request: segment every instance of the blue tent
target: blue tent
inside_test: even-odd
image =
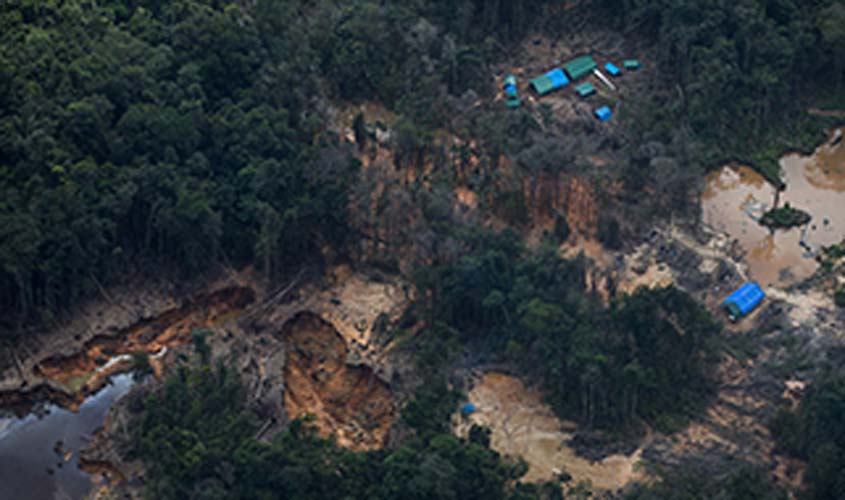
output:
[[[563,70],[558,68],[547,73],[546,76],[548,76],[552,83],[554,89],[558,89],[566,86],[569,82],[569,80],[563,71]]]
[[[617,76],[622,73],[621,72],[619,68],[612,63],[609,62],[605,64],[605,68],[608,73],[612,76]]]
[[[723,306],[728,312],[733,322],[749,313],[762,302],[765,297],[765,293],[757,283],[746,283],[724,300]]]
[[[609,107],[604,106],[594,111],[594,113],[601,122],[605,122],[609,120],[612,116],[612,112]]]
[[[466,416],[476,411],[476,406],[472,403],[467,403],[462,407],[461,411],[462,415]]]
[[[510,85],[505,88],[505,90],[507,95],[510,96],[516,96],[518,93],[517,87],[514,85]]]

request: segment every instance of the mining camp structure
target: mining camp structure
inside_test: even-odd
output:
[[[521,106],[521,100],[518,95],[517,80],[516,76],[512,74],[508,74],[504,79],[503,83],[503,87],[505,91],[506,99],[506,106],[510,108],[515,108]]]
[[[758,306],[761,304],[765,297],[765,293],[757,283],[750,282],[743,285],[724,300],[722,306],[727,312],[731,321],[735,322],[746,316]]]
[[[594,111],[594,113],[601,122],[605,122],[609,120],[612,116],[612,112],[608,106],[604,106]]]
[[[561,69],[558,68],[548,72],[541,76],[531,80],[530,84],[537,94],[541,96],[545,95],[553,91],[568,85],[570,81]]]
[[[530,81],[530,87],[541,97],[565,86],[572,82],[591,74],[595,75],[598,79],[612,91],[616,90],[615,85],[601,72],[597,63],[591,55],[583,55],[563,64],[563,69],[559,68],[554,69]],[[595,93],[596,89],[591,82],[584,82],[574,87],[580,97],[585,98]],[[609,106],[602,106],[593,113],[599,121],[604,122],[609,121],[613,114]],[[619,67],[611,62],[607,62],[603,68],[613,77],[621,76],[622,71]],[[628,71],[633,71],[641,68],[638,60],[624,60],[622,66]],[[504,83],[509,99],[511,94],[507,92],[508,85],[508,79],[513,76],[508,74]],[[508,101],[508,107],[515,107],[520,104],[513,105]],[[513,93],[515,94],[515,83]]]

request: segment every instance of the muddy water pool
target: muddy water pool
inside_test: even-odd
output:
[[[131,389],[133,382],[131,375],[124,374],[113,377],[111,383],[85,401],[75,413],[51,403],[36,413],[32,413],[22,418],[0,418],[0,499],[76,499],[85,497],[97,483],[106,479],[94,476],[80,468],[77,459],[77,452],[86,446],[97,429],[102,426],[110,407]]]
[[[747,166],[729,165],[708,176],[702,199],[703,219],[708,225],[737,239],[745,252],[745,257],[750,269],[751,278],[766,286],[784,286],[796,283],[812,275],[817,266],[813,256],[823,246],[838,243],[845,235],[845,141],[835,144],[831,141],[821,146],[810,156],[791,154],[784,156],[780,162],[786,189],[778,195],[774,187],[767,183],[762,176]],[[781,206],[786,203],[811,213],[813,220],[805,227],[773,232],[757,223],[755,219],[777,203]]]

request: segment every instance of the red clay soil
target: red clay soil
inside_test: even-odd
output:
[[[552,175],[544,172],[536,179],[523,179],[523,191],[525,199],[533,225],[541,225],[549,228],[553,228],[555,214],[560,213],[564,214],[571,229],[579,234],[590,237],[595,236],[599,210],[598,204],[594,190],[583,180],[576,176],[561,174]]]
[[[166,311],[152,319],[141,321],[112,336],[99,336],[89,340],[81,352],[68,356],[55,356],[41,361],[37,367],[38,375],[55,381],[74,392],[89,392],[95,390],[110,374],[127,369],[128,362],[117,363],[105,370],[101,369],[114,357],[140,351],[155,354],[165,347],[170,348],[190,341],[192,330],[202,327],[210,327],[241,311],[255,299],[251,289],[242,287],[231,287],[209,294],[200,296],[179,307]]]
[[[284,403],[290,418],[311,414],[314,418],[313,423],[323,437],[335,436],[339,445],[355,450],[367,450],[379,448],[385,444],[388,430],[398,413],[386,384],[376,377],[371,368],[364,366],[351,366],[347,364],[348,349],[344,340],[335,327],[318,316],[311,313],[299,313],[282,327],[281,335],[286,344],[287,352],[283,374],[285,382]]]

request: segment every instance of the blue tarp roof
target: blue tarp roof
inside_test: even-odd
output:
[[[724,307],[734,303],[743,316],[747,314],[763,301],[765,297],[765,293],[757,283],[746,283],[723,301]]]
[[[554,89],[558,89],[565,86],[569,83],[569,80],[563,71],[563,70],[558,68],[547,73],[546,76],[548,76],[552,83]]]
[[[605,64],[605,68],[610,75],[614,76],[618,76],[621,72],[619,68],[612,63],[609,62]]]
[[[472,413],[476,410],[476,406],[472,403],[467,403],[462,407],[461,412],[464,414],[468,414]]]
[[[604,106],[594,111],[596,116],[600,121],[604,122],[608,120],[612,117],[612,113],[609,107]]]
[[[518,92],[517,87],[513,85],[508,85],[505,89],[507,95],[512,96],[516,96]]]

